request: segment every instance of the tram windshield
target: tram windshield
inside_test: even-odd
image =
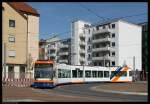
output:
[[[35,79],[38,78],[50,78],[52,81],[53,75],[53,64],[35,64]]]

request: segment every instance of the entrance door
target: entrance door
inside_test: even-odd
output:
[[[8,66],[8,77],[9,79],[13,79],[14,77],[14,67],[15,66],[12,65]]]
[[[23,79],[25,78],[25,66],[20,66],[20,78]]]

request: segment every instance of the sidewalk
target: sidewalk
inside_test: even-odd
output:
[[[130,94],[137,95],[148,95],[148,82],[146,81],[141,81],[139,82],[125,83],[107,83],[97,86],[91,88],[92,90],[105,92],[114,93]]]

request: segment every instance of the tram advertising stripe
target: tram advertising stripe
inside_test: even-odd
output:
[[[116,82],[121,76],[120,74],[120,76],[116,76],[112,81],[112,82]],[[128,69],[128,67],[124,67],[123,73],[124,71],[125,73]]]
[[[123,67],[118,67],[115,71],[115,73],[109,78],[111,79],[117,74],[118,74]]]

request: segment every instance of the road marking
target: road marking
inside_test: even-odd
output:
[[[96,88],[100,86],[93,86],[95,87],[91,87],[91,90],[104,92],[113,93],[124,94],[129,95],[127,94],[136,95],[144,95],[144,96],[148,95],[148,93],[136,92],[131,92],[117,91],[110,90],[100,89]]]
[[[44,102],[40,100],[30,99],[8,99],[3,101],[4,102],[36,102],[34,101],[39,102]]]

